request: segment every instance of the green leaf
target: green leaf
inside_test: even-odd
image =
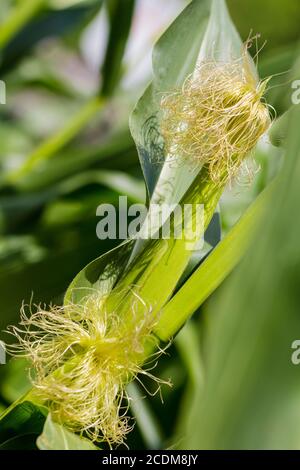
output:
[[[50,414],[49,414],[46,420],[43,430],[42,434],[38,437],[37,442],[37,447],[41,450],[99,450],[92,442],[73,433],[53,421]]]
[[[129,166],[138,162],[133,141],[128,130],[123,129],[118,132],[114,132],[98,144],[90,145],[88,147],[78,148],[74,146],[70,146],[54,155],[49,159],[44,159],[19,180],[14,183],[14,187],[19,191],[34,192],[35,196],[37,191],[44,192],[50,186],[56,185],[60,180],[78,173],[81,173],[91,168],[100,167],[109,169],[128,170]],[[5,126],[3,132],[7,136],[9,130]],[[12,138],[16,139],[17,135],[12,135]],[[19,149],[13,150],[14,151],[19,151]],[[1,132],[0,137],[3,137]]]
[[[130,30],[133,13],[134,10],[135,0],[109,0],[107,1],[110,24],[110,32],[106,54],[102,70],[103,79],[102,88],[102,96],[108,96],[112,95],[120,81],[122,69],[122,61]]]
[[[144,186],[141,181],[125,173],[116,171],[102,170],[91,170],[71,177],[58,184],[56,190],[57,194],[63,195],[68,194],[88,185],[95,184],[101,185],[110,189],[120,195],[124,194],[133,201],[140,202],[144,199]]]
[[[104,101],[99,98],[92,98],[85,103],[81,108],[63,128],[44,142],[28,156],[24,163],[21,167],[7,175],[7,183],[13,184],[17,183],[33,169],[39,164],[51,158],[72,140],[76,135],[104,106]]]
[[[188,75],[193,72],[196,63],[207,26],[210,12],[210,1],[206,0],[200,1],[191,1],[191,3],[166,31],[154,47],[153,54],[153,81],[140,99],[130,118],[130,128],[137,147],[149,195],[152,196],[155,186],[158,198],[159,189],[156,183],[162,170],[165,158],[162,138],[160,134],[160,104],[161,94],[171,91],[181,86]],[[171,185],[169,180],[168,200],[166,194],[166,188],[163,192],[164,200],[178,202],[197,173],[180,165],[180,170],[176,172],[177,177],[182,176]],[[168,175],[171,169],[169,164],[161,178],[161,187],[167,186]]]
[[[0,74],[6,73],[18,64],[18,62],[24,58],[38,42],[48,37],[57,37],[65,34],[79,25],[85,22],[98,11],[101,6],[101,0],[97,0],[97,5],[80,5],[73,7],[65,8],[58,11],[49,10],[44,8],[42,12],[24,27],[18,30],[17,34],[8,42],[2,53],[0,64]]]
[[[127,240],[127,241],[101,256],[90,263],[82,270],[79,272],[70,285],[65,295],[64,302],[80,303],[81,299],[96,291],[107,294],[111,291],[120,275],[123,271],[129,259],[133,245],[133,240]]]
[[[23,434],[32,433],[40,434],[42,431],[45,419],[46,419],[47,411],[44,407],[39,406],[31,401],[30,394],[26,395],[20,400],[9,407],[0,417],[0,443],[6,442],[8,440]]]
[[[0,371],[0,393],[6,402],[11,403],[19,399],[23,395],[29,391],[31,387],[31,383],[28,377],[28,364],[26,360],[22,359],[17,359],[15,358],[10,360],[7,364],[1,366]]]
[[[1,24],[0,37],[0,49],[4,48],[7,44],[22,27],[46,4],[46,0],[33,0],[29,1],[25,1],[17,5],[12,9],[11,13],[4,23]]]

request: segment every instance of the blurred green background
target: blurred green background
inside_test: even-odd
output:
[[[22,302],[60,303],[65,290],[76,273],[90,261],[114,246],[116,241],[99,241],[96,236],[96,207],[103,202],[117,204],[119,195],[127,195],[129,202],[143,202],[145,198],[144,184],[136,150],[128,129],[128,115],[151,78],[151,49],[156,40],[189,2],[181,0],[0,0],[0,79],[6,83],[6,104],[0,106],[0,329],[17,322]],[[164,405],[157,395],[146,400],[143,410],[135,410],[137,425],[127,444],[135,448],[168,446],[184,428],[193,396],[203,383],[202,354],[202,340],[215,304],[218,291],[178,336],[168,355],[160,361],[158,375],[164,378],[172,377],[173,388],[163,387]],[[279,116],[290,107],[291,81],[300,77],[300,0],[228,0],[228,5],[233,19],[243,38],[261,34],[250,50],[254,53],[263,46],[256,61],[262,78],[276,74],[270,83],[267,98]],[[282,152],[265,141],[259,145],[255,158],[261,168],[251,185],[239,186],[226,191],[220,205],[224,235],[276,173],[281,165]],[[23,393],[28,385],[22,362],[12,362],[0,368],[0,406],[5,407]],[[144,394],[143,390],[132,392]]]

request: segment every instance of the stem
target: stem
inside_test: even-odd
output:
[[[20,1],[17,6],[13,8],[13,9],[8,18],[0,28],[0,48],[3,49],[7,44],[22,28],[26,23],[28,23],[38,10],[41,9],[46,2],[45,0],[23,0],[21,4]]]
[[[145,302],[150,304],[154,315],[159,313],[161,309],[171,296],[190,259],[193,249],[200,238],[204,233],[212,217],[225,185],[217,184],[210,179],[208,170],[205,166],[201,171],[180,202],[181,207],[189,203],[192,208],[192,214],[185,223],[185,227],[180,234],[181,238],[175,238],[174,217],[169,239],[154,239],[149,240],[141,253],[128,267],[117,285],[117,290],[127,292],[122,301],[122,305],[118,306],[120,314],[126,315],[126,311],[131,308],[133,297],[132,286],[137,287],[137,292]],[[195,224],[196,206],[203,204],[203,217],[198,226],[193,240],[186,240],[186,224],[191,227]],[[108,309],[116,310],[115,296],[111,295],[108,301]]]
[[[60,130],[43,143],[29,156],[21,167],[7,176],[8,183],[15,183],[35,167],[40,161],[44,161],[49,159],[52,157],[72,140],[87,124],[96,113],[103,108],[105,101],[102,99],[97,97],[92,99],[86,103],[64,128]]]
[[[273,191],[273,182],[256,200],[250,207],[239,221],[213,251],[209,256],[163,309],[157,326],[154,331],[157,337],[162,341],[167,341],[178,332],[189,318],[216,289],[234,268],[237,265],[248,246],[258,223],[261,219],[264,213],[265,208]]]

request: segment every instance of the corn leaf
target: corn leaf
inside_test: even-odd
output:
[[[69,431],[62,426],[54,422],[53,421],[50,414],[49,414],[46,420],[43,430],[42,434],[38,437],[37,442],[37,447],[41,450],[100,450],[92,444],[92,442],[87,439],[81,437]]]

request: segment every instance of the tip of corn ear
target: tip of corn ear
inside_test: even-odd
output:
[[[62,307],[53,307],[47,310],[38,306],[35,313],[23,306],[19,326],[9,328],[9,332],[17,338],[17,344],[9,348],[11,353],[25,356],[31,361],[34,371],[33,383],[38,397],[47,404],[54,419],[75,432],[83,433],[95,441],[105,441],[110,444],[120,444],[131,428],[126,412],[128,405],[128,398],[126,392],[126,384],[141,372],[157,380],[146,370],[141,369],[145,343],[154,340],[151,333],[158,319],[153,316],[151,306],[145,303],[135,292],[130,310],[124,318],[119,317],[117,312],[107,312],[105,305],[107,299],[96,292],[79,305],[69,304]]]
[[[221,183],[235,176],[243,160],[252,151],[259,139],[267,130],[271,122],[268,106],[261,100],[268,82],[267,80],[257,84],[242,60],[236,60],[228,63],[209,62],[202,62],[193,74],[187,78],[181,90],[170,93],[164,95],[161,101],[162,118],[161,123],[161,131],[165,145],[165,154],[176,161],[188,160],[192,165],[207,166],[209,170],[209,176],[216,184]]]

